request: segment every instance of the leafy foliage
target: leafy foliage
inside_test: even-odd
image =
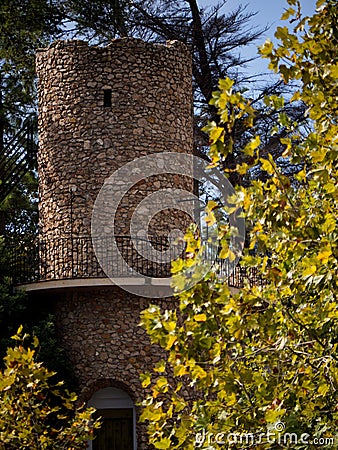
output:
[[[276,47],[268,40],[261,49],[261,54],[271,60],[270,66],[286,81],[296,79],[299,86],[291,101],[303,101],[312,122],[312,132],[305,138],[298,134],[297,125],[283,115],[279,114],[279,124],[288,129],[289,137],[280,140],[284,150],[283,157],[302,166],[293,183],[284,175],[272,156],[261,152],[260,136],[254,136],[242,151],[246,159],[236,169],[246,174],[260,166],[266,173],[266,179],[253,181],[249,187],[237,187],[238,205],[243,207],[247,224],[249,247],[244,253],[241,264],[246,267],[257,267],[266,284],[253,287],[246,285],[237,292],[231,291],[224,280],[220,280],[212,273],[201,283],[180,295],[180,311],[167,311],[163,314],[154,306],[143,312],[142,323],[153,341],[168,350],[168,360],[143,377],[143,384],[151,392],[144,401],[143,419],[148,421],[150,441],[157,448],[246,448],[244,438],[252,437],[249,448],[315,448],[320,439],[325,449],[335,445],[338,414],[338,369],[338,314],[337,310],[338,274],[337,185],[338,171],[337,78],[338,34],[336,1],[319,0],[313,17],[303,18],[297,0],[288,0],[290,7],[284,15],[286,21],[289,17],[292,28],[280,27],[275,34],[281,43]],[[233,152],[228,137],[237,118],[242,118],[253,125],[256,109],[239,93],[233,91],[232,82],[227,79],[219,82],[219,91],[212,95],[222,128],[215,122],[208,125],[213,165],[219,166],[221,158]],[[276,95],[265,99],[268,107],[278,110],[283,100]],[[175,384],[166,377],[165,366],[174,372]],[[176,283],[189,285],[183,275],[175,274]],[[290,443],[291,432],[294,440]]]
[[[21,124],[27,113],[32,110],[35,102],[35,88],[34,84],[35,74],[34,66],[35,50],[49,42],[51,37],[57,34],[60,15],[53,2],[42,0],[19,0],[14,2],[10,0],[2,0],[0,7],[0,18],[1,24],[0,45],[0,149],[5,137],[12,134]]]
[[[83,449],[87,440],[93,437],[93,430],[99,426],[99,421],[93,422],[92,417],[93,409],[76,408],[76,395],[62,389],[62,383],[53,383],[54,372],[50,372],[35,360],[35,352],[38,345],[38,339],[33,339],[32,348],[25,348],[23,342],[27,336],[22,334],[21,328],[13,338],[17,341],[17,346],[8,349],[5,359],[5,368],[0,374],[0,449],[12,450],[23,449],[65,449],[70,450]]]
[[[246,64],[255,58],[247,59],[240,55],[242,49],[256,41],[266,29],[250,25],[256,13],[248,11],[246,6],[239,5],[233,10],[229,10],[227,2],[223,0],[210,7],[199,7],[196,0],[183,1],[147,0],[129,2],[123,1],[102,0],[88,3],[85,7],[83,2],[78,0],[65,0],[64,5],[66,16],[74,26],[69,36],[83,36],[91,42],[104,44],[117,37],[126,36],[139,38],[152,42],[161,42],[169,40],[178,40],[188,45],[191,50],[195,116],[194,134],[195,138],[195,150],[205,158],[208,145],[207,135],[201,131],[207,120],[218,120],[213,106],[208,104],[220,78],[232,77],[238,89],[247,89],[255,83],[257,94],[252,94],[256,109],[255,126],[263,130],[271,129],[276,123],[276,116],[268,115],[261,99],[268,93],[277,93],[284,89],[281,82],[270,84],[261,81],[260,77],[246,74]],[[233,130],[233,142],[234,148],[238,147],[250,138],[250,130],[246,127],[244,122],[239,120]],[[301,104],[284,106],[297,120],[301,120],[304,112]],[[276,144],[276,139],[263,141],[268,149],[272,147],[276,158],[280,153],[280,148]],[[234,158],[229,157],[223,164],[229,167],[233,165]],[[236,178],[233,172],[231,180],[235,183]],[[236,152],[235,157],[239,158],[240,154]],[[240,181],[238,174],[236,184]]]
[[[256,14],[240,4],[233,10],[229,10],[226,0],[222,0],[212,6],[200,8],[195,0],[184,1],[150,0],[143,1],[107,0],[99,0],[88,2],[77,0],[56,0],[52,2],[41,0],[13,2],[9,0],[4,0],[0,10],[0,17],[3,23],[3,35],[0,39],[0,53],[4,62],[0,69],[0,88],[3,94],[0,104],[0,137],[10,135],[10,131],[15,129],[35,104],[34,73],[34,51],[39,46],[44,46],[54,38],[82,38],[96,44],[103,45],[118,37],[136,37],[152,42],[162,42],[168,40],[178,40],[187,44],[192,51],[195,116],[195,150],[205,157],[208,144],[207,135],[200,130],[207,120],[217,120],[214,106],[207,105],[220,78],[231,77],[235,80],[237,88],[246,89],[256,82],[256,91],[260,93],[252,99],[256,106],[255,126],[262,131],[271,129],[276,123],[276,115],[269,115],[262,102],[263,95],[280,92],[283,87],[280,83],[259,87],[257,78],[246,73],[246,64],[251,60],[240,55],[241,49],[257,40],[266,29],[251,25],[251,20]],[[243,121],[239,120],[233,130],[233,143],[235,150],[245,144],[252,134]],[[281,147],[276,139],[264,139],[262,134],[262,142],[276,159],[281,154]],[[304,111],[300,103],[291,105],[287,104],[283,107],[298,121],[302,120]],[[240,152],[236,151],[224,161],[224,166],[235,168],[235,159],[240,158]],[[241,183],[241,175],[233,172],[230,180],[235,184]],[[257,176],[262,174],[256,170]]]
[[[0,235],[4,235],[8,241],[8,245],[12,241],[25,239],[28,242],[33,240],[37,236],[38,222],[38,199],[37,190],[38,184],[36,175],[33,171],[29,171],[24,177],[22,181],[16,185],[12,191],[0,205]]]
[[[57,373],[54,378],[61,376],[68,388],[76,389],[77,383],[74,373],[65,351],[61,346],[57,338],[55,327],[55,318],[50,309],[50,305],[44,298],[32,300],[24,291],[13,291],[11,279],[11,273],[13,266],[9,264],[9,255],[10,249],[5,245],[9,243],[9,239],[0,240],[0,360],[4,357],[8,348],[11,344],[11,338],[21,324],[26,331],[37,336],[40,343],[35,357],[40,361],[50,370]],[[16,239],[21,239],[17,235]]]

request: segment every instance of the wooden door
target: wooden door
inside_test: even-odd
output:
[[[133,441],[134,441],[133,432],[133,409],[128,408],[126,409],[105,409],[97,410],[96,416],[101,417],[102,424],[101,428],[96,431],[92,446],[93,450],[134,450]]]

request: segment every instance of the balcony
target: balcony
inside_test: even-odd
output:
[[[164,237],[153,238],[150,242],[140,238],[131,240],[130,236],[114,236],[115,243],[126,264],[120,264],[118,258],[113,258],[110,253],[111,245],[111,239],[96,239],[89,236],[75,237],[59,237],[51,239],[38,239],[34,242],[24,242],[10,246],[10,271],[15,288],[23,287],[28,291],[73,287],[106,286],[117,284],[122,285],[134,285],[147,283],[156,286],[162,285],[170,288],[170,278],[171,260],[185,256],[183,243],[169,246],[168,240]],[[213,263],[221,277],[226,278],[230,287],[237,289],[243,286],[246,280],[251,286],[262,284],[262,280],[256,268],[233,267],[227,260],[218,259]],[[97,259],[96,253],[104,264],[107,273],[114,277],[108,277]],[[156,253],[156,261],[153,257],[154,249]],[[212,251],[205,253],[212,255]],[[93,241],[96,252],[94,252]]]

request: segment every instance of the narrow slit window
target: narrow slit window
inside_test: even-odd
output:
[[[103,94],[104,92],[104,107],[111,107],[112,105],[112,90],[110,89],[104,89]]]

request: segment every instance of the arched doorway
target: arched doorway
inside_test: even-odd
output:
[[[135,408],[132,400],[126,392],[120,389],[112,387],[108,387],[97,391],[88,402],[88,406],[96,408],[97,412],[97,416],[102,418],[102,425],[100,429],[96,431],[94,440],[89,443],[88,450],[136,450],[136,429]]]

